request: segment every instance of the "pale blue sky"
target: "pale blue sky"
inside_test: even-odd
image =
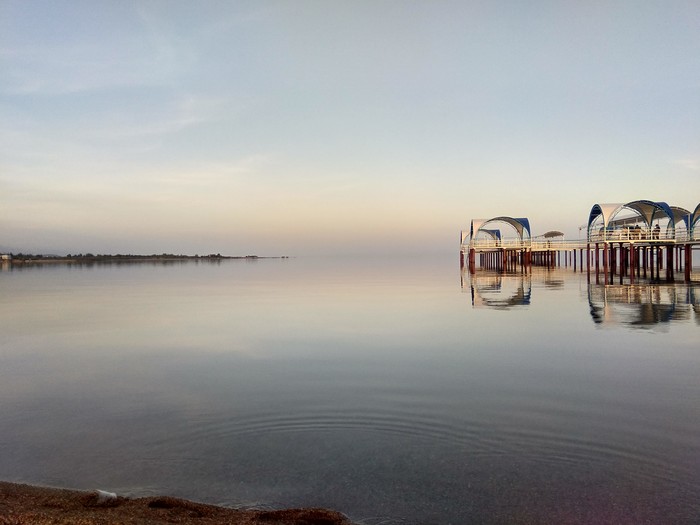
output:
[[[113,1],[0,1],[0,250],[53,252],[284,254],[458,250],[459,229],[468,229],[470,219],[505,215],[530,217],[534,235],[556,228],[575,238],[593,203],[652,199],[692,209],[700,200],[700,3],[696,1],[482,1],[257,1],[245,2]]]

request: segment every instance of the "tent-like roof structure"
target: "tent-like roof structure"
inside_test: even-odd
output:
[[[668,204],[664,202],[656,202],[648,200],[638,200],[623,204],[619,203],[603,204],[595,204],[590,211],[587,228],[590,237],[590,229],[592,224],[598,217],[602,216],[604,229],[609,229],[615,216],[624,209],[630,209],[637,213],[639,217],[643,220],[647,227],[650,227],[654,219],[664,214],[669,219],[670,227],[675,229],[675,217],[674,212]]]
[[[670,206],[672,213],[673,211],[674,223],[677,224],[683,222],[688,230],[690,227],[690,218],[691,212],[681,207],[675,206]]]
[[[473,240],[479,232],[484,232],[493,236],[492,231],[498,231],[496,230],[488,230],[484,228],[488,223],[497,222],[503,222],[508,224],[513,227],[516,231],[520,240],[523,241],[526,237],[530,239],[531,235],[529,220],[526,218],[516,218],[504,216],[501,216],[490,219],[472,219],[470,227],[470,236]],[[500,231],[498,237],[500,240]]]
[[[694,211],[692,213],[690,219],[689,231],[693,232],[699,225],[700,227],[700,202],[696,207]]]
[[[495,240],[501,240],[501,233],[499,229],[488,230],[482,228],[480,231],[489,235]]]

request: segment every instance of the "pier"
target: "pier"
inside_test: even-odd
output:
[[[586,239],[567,240],[560,231],[552,231],[533,237],[529,219],[501,216],[490,219],[472,219],[469,232],[462,231],[460,241],[460,267],[467,266],[472,274],[477,267],[503,271],[527,271],[533,266],[570,266],[577,271],[594,272],[598,281],[601,275],[612,283],[613,277],[626,278],[633,282],[639,278],[660,280],[663,272],[665,280],[673,280],[676,273],[683,273],[685,281],[692,281],[693,250],[700,247],[700,203],[691,211],[659,201],[639,200],[621,204],[596,204],[591,208],[586,225],[578,228],[586,230]]]

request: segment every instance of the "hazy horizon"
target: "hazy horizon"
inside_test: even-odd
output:
[[[407,253],[457,251],[460,230],[468,229],[470,219],[502,216],[529,217],[534,235],[557,229],[575,239],[593,204],[648,199],[692,209],[700,202],[700,6],[695,1],[588,3],[451,1],[326,3],[313,1],[165,2],[27,2],[7,0],[0,9],[0,251],[47,253],[160,253],[293,256],[350,253]]]

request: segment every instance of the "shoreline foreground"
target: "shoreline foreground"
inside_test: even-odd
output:
[[[101,491],[83,491],[44,487],[0,481],[0,525],[114,525],[119,524],[130,525],[193,524],[210,525],[215,524],[238,525],[353,525],[347,518],[338,512],[318,508],[274,510],[242,510],[215,506],[167,496],[134,498],[128,498]]]

